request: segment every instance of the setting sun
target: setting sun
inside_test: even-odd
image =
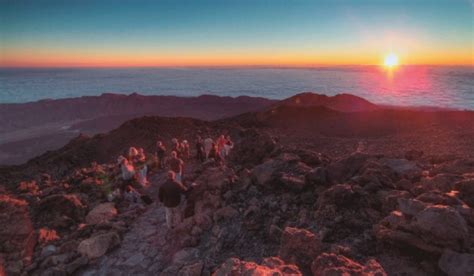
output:
[[[392,53],[390,53],[390,54],[386,56],[384,60],[384,64],[385,66],[390,68],[394,67],[398,65],[398,56],[396,54]]]

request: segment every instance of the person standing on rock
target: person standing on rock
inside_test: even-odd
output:
[[[225,151],[226,139],[224,135],[222,135],[218,138],[217,143],[218,152],[223,159],[225,156]]]
[[[229,155],[230,151],[233,147],[233,143],[229,135],[227,136],[226,137],[226,142],[224,146],[225,152],[225,157],[227,157]]]
[[[183,140],[182,144],[181,145],[182,154],[181,158],[185,159],[186,161],[189,157],[190,153],[190,149],[189,144],[187,140]]]
[[[197,157],[198,161],[203,162],[205,161],[205,157],[204,142],[202,138],[198,135],[196,139],[196,150],[197,154],[196,159]]]
[[[181,152],[182,150],[181,145],[178,140],[179,139],[173,138],[172,141],[172,148],[171,150],[176,152],[177,156],[180,157],[181,157]]]
[[[143,148],[139,148],[138,150],[138,154],[136,160],[135,166],[137,173],[137,177],[139,184],[143,186],[144,187],[148,185],[147,175],[148,169],[146,162],[146,155]]]
[[[175,180],[181,183],[182,182],[183,174],[182,175],[183,171],[184,163],[182,159],[178,158],[176,151],[172,151],[171,153],[171,157],[168,162],[169,165],[172,172],[173,171],[175,174]]]
[[[137,160],[139,152],[138,151],[135,147],[130,147],[128,153],[128,160],[130,164],[131,162],[132,166]]]
[[[222,157],[219,152],[218,147],[214,142],[211,147],[211,149],[208,155],[208,159],[212,159],[216,162],[214,163],[219,166],[223,164],[223,161]]]
[[[165,162],[164,161],[166,152],[166,148],[162,142],[163,141],[158,141],[157,144],[156,157],[157,155],[158,168],[160,169],[164,169]]]
[[[209,157],[209,152],[211,151],[213,143],[214,143],[212,138],[207,138],[204,140],[204,144],[205,156],[207,160]]]
[[[181,202],[183,196],[188,190],[184,185],[177,181],[175,177],[176,175],[174,171],[169,171],[167,181],[160,186],[159,191],[159,200],[163,203],[166,208],[165,215],[168,228],[173,229],[181,220],[182,215],[181,208]]]

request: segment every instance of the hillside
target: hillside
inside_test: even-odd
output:
[[[44,100],[36,102],[17,104],[0,104],[0,115],[2,119],[0,126],[0,164],[20,164],[48,150],[58,149],[80,133],[90,135],[109,131],[119,126],[125,121],[146,115],[174,117],[178,116],[189,117],[206,120],[214,120],[237,115],[246,112],[260,110],[271,105],[276,101],[260,98],[242,96],[236,98],[207,95],[196,97],[154,96],[145,96],[134,93],[130,95],[106,94],[76,98],[52,100]]]

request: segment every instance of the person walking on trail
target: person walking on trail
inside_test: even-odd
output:
[[[168,228],[173,229],[177,224],[181,222],[182,214],[182,208],[181,204],[183,196],[188,190],[186,187],[175,179],[175,171],[169,171],[167,181],[160,186],[159,191],[159,200],[163,203],[166,208],[165,213],[166,221]]]
[[[225,153],[225,157],[227,157],[229,155],[230,151],[233,147],[233,143],[229,135],[226,138],[226,144],[224,145]]]
[[[128,160],[130,164],[131,162],[132,166],[137,160],[139,154],[138,150],[134,147],[130,147],[128,153]]]
[[[157,158],[158,166],[159,169],[163,169],[165,164],[164,163],[165,156],[166,152],[166,148],[162,142],[163,141],[158,141],[157,144],[156,154]]]
[[[196,157],[200,162],[204,162],[206,157],[205,156],[204,146],[204,142],[201,136],[197,136],[196,143],[196,150],[197,154]]]
[[[219,152],[218,149],[217,145],[214,143],[213,143],[208,157],[209,159],[213,159],[215,161],[216,165],[221,165],[223,164],[223,160],[222,157]]]
[[[225,156],[225,151],[226,139],[224,135],[222,135],[218,138],[217,143],[218,152],[223,159]]]
[[[148,169],[146,162],[146,155],[143,148],[139,148],[138,150],[138,154],[136,160],[135,166],[137,175],[138,183],[144,187],[148,185],[147,175]]]
[[[181,152],[182,150],[181,145],[178,140],[179,139],[173,138],[172,141],[172,146],[171,150],[176,152],[177,156],[180,157],[181,157]]]
[[[207,138],[204,140],[204,144],[205,156],[207,160],[209,157],[209,152],[211,151],[213,143],[214,143],[212,138]]]
[[[178,158],[177,153],[174,151],[171,152],[171,157],[168,162],[171,171],[172,171],[176,174],[175,177],[176,181],[181,182],[182,182],[183,175],[183,171],[184,163],[182,159]]]
[[[180,157],[186,160],[189,159],[190,151],[190,149],[189,144],[187,140],[183,140],[181,146],[182,156]]]

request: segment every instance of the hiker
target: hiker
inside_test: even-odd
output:
[[[133,165],[129,162],[127,158],[120,156],[118,160],[121,172],[121,177],[123,181],[119,186],[119,190],[121,191],[124,196],[124,198],[132,201],[137,203],[137,198],[140,198],[144,203],[148,205],[154,201],[150,197],[144,194],[143,191],[140,191],[142,187],[141,186],[137,187],[136,182],[136,171]]]
[[[182,182],[183,174],[183,168],[184,164],[183,160],[178,157],[176,152],[174,151],[171,152],[171,157],[168,161],[170,168],[174,173],[175,171],[175,180],[181,183]]]
[[[225,157],[227,157],[229,155],[230,151],[233,147],[233,143],[229,135],[226,138],[226,142],[224,146],[225,152]]]
[[[204,140],[204,144],[205,156],[207,160],[209,158],[209,154],[212,148],[213,143],[214,143],[212,139],[213,138],[207,138]]]
[[[180,157],[181,157],[181,146],[177,139],[175,138],[173,138],[172,141],[172,148],[171,150],[176,152],[177,156]]]
[[[143,186],[144,187],[148,185],[147,175],[147,171],[146,156],[143,148],[139,148],[137,158],[136,156],[135,168],[137,172],[137,177],[139,184]]]
[[[185,159],[188,159],[189,158],[190,150],[189,144],[187,140],[183,140],[182,144],[181,145],[182,155],[181,157]]]
[[[225,156],[225,146],[227,141],[224,135],[222,135],[218,138],[217,143],[218,152],[223,159]]]
[[[138,155],[138,150],[134,147],[130,147],[128,153],[128,159],[129,163],[135,163],[136,159]]]
[[[163,203],[166,208],[166,221],[168,228],[173,229],[181,220],[182,215],[181,212],[181,205],[182,197],[188,189],[182,184],[175,179],[175,171],[169,171],[167,181],[160,186],[159,191],[159,200]]]
[[[198,134],[196,141],[196,151],[197,153],[196,158],[199,160],[197,161],[203,162],[205,160],[204,143],[203,139]]]
[[[163,169],[164,167],[164,160],[166,152],[166,148],[162,142],[163,141],[158,141],[157,144],[156,156],[157,156],[158,167],[159,169]]]
[[[133,166],[134,165],[131,165],[127,158],[121,156],[118,158],[118,162],[120,167],[121,173],[121,177],[124,181],[128,181],[132,180],[135,174],[135,170]]]
[[[216,163],[217,165],[221,165],[223,160],[222,157],[219,152],[217,145],[214,143],[212,143],[211,149],[208,156],[208,159],[213,159]]]

